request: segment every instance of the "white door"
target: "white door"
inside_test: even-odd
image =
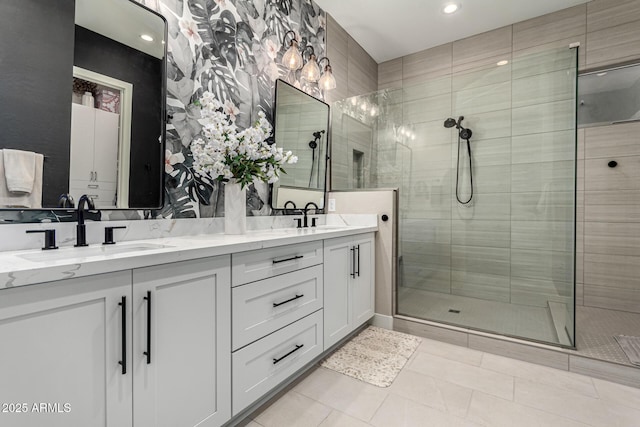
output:
[[[70,181],[81,181],[85,182],[93,181],[94,161],[94,147],[95,109],[83,105],[72,103],[71,127],[70,144]]]
[[[0,354],[0,403],[7,406],[7,412],[0,412],[0,425],[16,427],[66,427],[70,426],[121,427],[132,426],[131,324],[131,272],[117,272],[62,281],[0,290],[0,340],[2,347]],[[120,362],[126,362],[126,374]],[[124,296],[125,306],[120,305]]]
[[[350,283],[353,270],[353,247],[351,237],[325,240],[324,245],[324,349],[326,350],[348,334],[352,329],[352,313],[351,303],[352,293]]]
[[[373,237],[354,241],[356,253],[355,277],[352,286],[353,298],[352,302],[353,312],[353,329],[365,323],[374,315],[375,293],[374,278],[375,258]]]
[[[231,417],[231,372],[230,256],[222,256],[138,269],[133,271],[134,293],[134,342],[133,346],[134,392],[134,423],[135,427],[220,426]]]

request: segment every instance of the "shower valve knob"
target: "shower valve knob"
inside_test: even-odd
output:
[[[387,222],[389,218],[388,215],[384,214],[381,217],[382,221],[386,222],[386,220]]]
[[[610,168],[614,168],[619,164],[615,161],[610,161],[609,160],[608,165]]]

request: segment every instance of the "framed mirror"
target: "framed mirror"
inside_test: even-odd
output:
[[[286,151],[290,150],[299,158],[297,163],[286,167],[286,174],[282,174],[279,181],[273,185],[271,197],[271,205],[273,209],[303,209],[307,203],[312,202],[316,203],[320,209],[324,209],[327,157],[329,125],[329,105],[311,96],[282,80],[277,80],[275,94],[274,132],[276,145]]]
[[[0,41],[0,71],[6,80],[0,89],[0,120],[9,126],[0,143],[0,209],[52,209],[71,206],[70,201],[86,194],[92,197],[98,209],[149,209],[162,207],[164,164],[167,24],[162,16],[131,0],[22,0],[18,2],[1,2],[0,7],[1,36]],[[13,184],[16,180],[28,184],[18,187]]]

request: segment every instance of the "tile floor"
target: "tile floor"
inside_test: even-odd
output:
[[[519,427],[536,426],[543,427],[567,426],[640,427],[640,389],[625,386],[569,372],[558,370],[427,339],[424,340],[389,388],[379,388],[323,368],[317,368],[274,401],[254,413],[245,425],[251,427],[327,427],[331,426],[348,427],[372,426],[381,427],[461,426]]]

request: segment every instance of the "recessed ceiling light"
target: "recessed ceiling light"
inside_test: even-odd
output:
[[[152,36],[146,34],[142,34],[141,36],[140,34],[140,38],[146,41],[151,42],[154,40]]]
[[[607,72],[600,72],[602,73],[597,73],[598,78],[599,77],[603,76],[607,74]]]
[[[495,65],[500,66],[507,65],[509,61],[507,60],[502,60],[496,63],[498,64]]]
[[[446,14],[452,14],[458,10],[459,10],[459,5],[454,3],[450,3],[452,4],[448,4],[443,8],[443,12]]]

